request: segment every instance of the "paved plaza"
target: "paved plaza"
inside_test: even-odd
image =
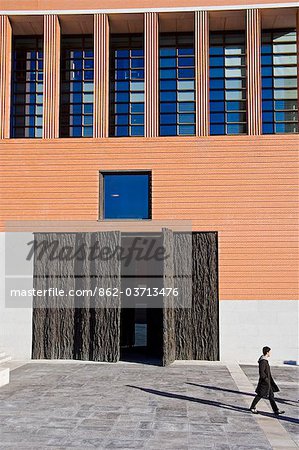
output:
[[[280,408],[285,410],[286,414],[278,419],[272,415],[266,403],[262,402],[258,405],[261,413],[258,417],[248,411],[257,377],[257,367],[233,364],[177,362],[166,368],[147,364],[124,363],[110,364],[71,362],[30,362],[12,370],[10,384],[0,388],[0,447],[7,449],[90,449],[177,449],[258,450],[298,448],[298,418],[299,396],[297,391],[298,367],[275,367],[271,370],[282,390],[278,396]]]

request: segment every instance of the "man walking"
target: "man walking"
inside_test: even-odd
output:
[[[268,359],[270,356],[271,347],[265,346],[262,350],[262,356],[258,359],[259,367],[259,380],[258,385],[256,389],[256,395],[250,407],[251,412],[255,414],[259,414],[256,408],[257,403],[263,398],[268,398],[270,402],[272,408],[275,415],[283,414],[285,412],[279,410],[274,398],[274,393],[279,391],[278,387],[272,378],[269,364]]]

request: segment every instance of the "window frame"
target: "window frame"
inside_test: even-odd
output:
[[[298,36],[293,40],[282,41],[277,44],[274,40],[274,35],[279,33],[286,34],[290,32],[295,32],[295,34],[299,32],[296,28],[280,28],[262,29],[261,36],[261,111],[262,135],[296,135],[299,131],[276,131],[278,125],[293,125],[299,127],[298,92],[298,79],[299,75],[298,70]],[[290,99],[286,98],[275,98],[275,92],[283,90],[285,94],[288,91],[297,90],[297,98]],[[287,57],[293,55],[297,56],[297,62],[290,64],[285,63],[275,64],[274,57]],[[279,75],[275,75],[275,68],[289,68],[296,67],[297,76],[287,74]],[[280,113],[284,114],[293,112],[297,113],[297,121],[287,120],[277,120],[276,115]],[[297,46],[297,52],[283,52],[285,51],[274,52],[275,46],[291,45],[290,44]],[[292,80],[296,79],[296,87],[286,86],[277,87],[274,82],[279,79],[282,80]],[[297,105],[297,109],[283,108],[277,109],[276,105],[279,101],[284,102],[293,102]],[[273,103],[271,109],[266,109],[263,104],[267,102]],[[271,51],[265,51],[263,46],[271,46]],[[271,69],[271,75],[262,73],[267,69]],[[262,59],[271,58],[271,62],[264,63]],[[266,132],[265,129],[267,126],[272,127],[271,132]],[[272,114],[272,121],[263,117]],[[271,92],[271,97],[264,96],[267,92]],[[265,85],[268,79],[269,86]]]
[[[62,34],[60,46],[60,72],[59,101],[59,138],[89,139],[94,137],[94,95],[95,89],[94,66],[94,35],[89,33],[90,34]],[[71,84],[76,82],[76,80],[67,79],[67,74],[71,74],[74,70],[66,67],[67,61],[82,61],[82,67],[80,70],[83,76],[89,71],[93,73],[92,79],[90,80],[83,78],[79,81],[81,84],[81,89],[77,92],[70,90]],[[65,57],[66,52],[79,50],[83,52],[92,50],[93,56],[78,58]],[[79,39],[81,40],[81,48],[76,48],[76,44],[70,45],[67,44],[63,45],[63,39],[69,39],[73,38],[74,40]],[[82,102],[70,101],[70,96],[75,93],[82,95]],[[81,106],[81,114],[70,113],[70,111],[73,106]],[[92,83],[93,87],[92,91],[84,91],[84,83],[88,82]],[[83,98],[84,94],[92,94],[93,99],[92,102],[84,102]],[[81,117],[81,124],[71,124],[69,120]],[[92,113],[86,113],[83,108],[88,105],[92,105]],[[81,131],[81,134],[77,136],[72,135],[74,129],[80,127]],[[86,61],[93,61],[92,68],[88,69],[84,67]],[[91,124],[84,123],[84,119],[91,116]],[[91,131],[91,135],[84,135],[84,133],[87,129]],[[93,41],[90,47],[85,42],[89,40]],[[65,85],[69,87],[69,91],[64,92]],[[64,101],[64,96],[68,96],[68,101]],[[68,133],[64,133],[65,129],[67,129]],[[65,108],[69,112],[64,112]]]
[[[43,108],[44,100],[43,96],[44,90],[44,48],[43,35],[13,35],[12,39],[11,58],[12,67],[11,68],[11,76],[10,80],[11,84],[10,101],[11,101],[10,110],[10,139],[41,139],[43,136]],[[16,45],[16,41],[21,40],[35,40],[35,45],[34,49],[29,49],[29,46],[26,51],[32,51],[37,53],[41,53],[42,56],[36,54],[35,58],[29,58],[15,59]],[[35,75],[35,79],[31,80],[17,81],[15,78],[18,73],[24,73],[26,78],[27,74],[33,72]],[[21,61],[27,66],[28,61],[34,61],[36,66],[33,71],[32,68],[16,69],[14,65]],[[35,87],[34,92],[25,90],[24,92],[18,92],[17,86],[22,84],[26,86],[29,83],[34,83]],[[33,107],[36,113],[16,113],[17,106],[25,108],[24,109]],[[16,103],[14,97],[17,95],[24,95],[24,102],[20,103]],[[18,118],[24,118],[24,125],[15,125],[15,120]],[[27,101],[25,97],[33,95],[35,95],[35,102],[33,103]],[[31,120],[33,117],[35,124],[33,125],[26,125],[26,119]],[[34,136],[26,136],[26,130],[30,131],[34,131]],[[23,136],[16,135],[16,130],[20,130],[23,130],[24,134]],[[37,95],[41,95],[43,99],[41,103],[37,102]],[[42,113],[37,113],[37,108],[42,108]],[[41,120],[41,125],[36,124],[37,119]],[[42,91],[38,90],[38,85],[42,85]],[[39,129],[41,136],[36,135]],[[39,66],[40,60],[42,67],[40,70]],[[41,76],[41,80],[37,79],[40,74]],[[40,47],[38,42],[38,41],[40,41]]]
[[[159,126],[159,137],[192,137],[196,136],[196,54],[195,35],[194,30],[189,32],[159,32],[158,69],[159,110],[158,114]],[[180,49],[190,49],[190,43],[180,43],[180,39],[192,40],[192,46],[193,54],[179,54]],[[192,69],[195,76],[183,78],[178,77],[179,71]],[[179,89],[179,82],[194,82],[194,89]],[[184,93],[194,93],[194,100],[179,100],[180,94]],[[171,56],[161,54],[161,48],[175,49],[175,55]],[[175,78],[161,76],[162,71],[172,70],[176,72]],[[194,133],[179,133],[180,127],[189,127],[194,127]],[[193,106],[193,109],[189,111],[180,111],[180,105],[184,103]],[[174,81],[176,85],[175,89],[162,87],[162,83]],[[176,134],[162,133],[162,128],[175,127]],[[194,59],[194,65],[180,65],[180,60],[189,59]],[[161,100],[165,93],[174,94],[176,100]],[[180,122],[180,116],[186,117],[189,116],[194,116],[194,121],[186,122]],[[175,122],[164,123],[163,118],[167,116],[175,116]],[[163,38],[173,38],[175,41],[174,47],[172,43],[163,45]],[[163,111],[164,105],[173,105],[175,111],[169,112]],[[175,66],[164,66],[165,61],[175,60]]]
[[[99,204],[98,221],[115,221],[137,221],[139,222],[152,220],[152,170],[145,169],[141,170],[127,169],[129,170],[103,170],[99,171]],[[104,218],[105,202],[105,190],[104,179],[105,175],[148,175],[148,194],[147,198],[148,204],[148,218],[144,219],[134,218]]]
[[[210,30],[209,37],[209,62],[208,66],[209,74],[209,136],[244,136],[248,135],[248,76],[247,53],[246,30],[241,29],[239,30],[223,30],[216,31]],[[242,44],[240,39],[237,45],[244,46],[244,51],[241,51],[240,54],[230,54],[225,52],[230,45],[234,45],[234,42],[227,42],[227,36],[242,36]],[[228,77],[225,71],[229,69],[237,69],[245,71],[245,75]],[[245,61],[239,65],[225,65],[225,58],[240,58]],[[238,91],[245,94],[245,98],[235,99],[226,99],[227,93]],[[235,125],[246,128],[244,132],[232,133],[228,133],[228,127]],[[245,121],[236,120],[228,121],[228,114],[237,114],[245,116]],[[236,103],[242,103],[246,109],[228,109],[228,102]],[[225,84],[229,81],[239,81],[242,87],[236,88],[227,88]],[[212,64],[211,56],[215,60],[217,56],[223,58],[223,65],[218,66]],[[223,76],[211,76],[211,69],[223,69]],[[211,54],[211,49],[222,46],[223,51],[223,55]],[[223,88],[212,87],[211,82],[216,80],[223,81],[224,85]],[[223,114],[224,118],[223,122],[212,120],[212,114]],[[223,127],[225,133],[212,133],[212,126]],[[220,102],[224,103],[224,109],[218,111],[211,106]],[[211,94],[216,92],[223,93],[223,99],[214,99]],[[211,35],[219,38],[219,43],[212,42]]]
[[[112,33],[110,37],[109,48],[109,137],[118,138],[129,138],[133,137],[141,138],[145,136],[145,56],[144,33]],[[130,75],[127,80],[119,79],[116,78],[116,72],[128,70]],[[132,78],[132,71],[137,70],[143,71],[143,78],[138,79]],[[131,90],[133,82],[143,82],[143,90]],[[128,69],[116,67],[116,62],[128,60]],[[131,101],[131,94],[143,94],[143,101]],[[125,105],[129,108],[127,113],[114,111],[118,105]],[[120,51],[124,50],[129,52],[129,56],[125,57],[115,56],[115,51]],[[119,83],[124,82],[129,83],[129,90],[114,87]],[[142,105],[142,112],[132,112],[132,104]],[[128,94],[128,101],[120,101],[115,98],[121,94]],[[128,134],[117,134],[118,127],[126,127],[128,130]],[[130,55],[133,50],[142,51],[144,55],[138,56]],[[136,116],[142,116],[142,124],[134,123],[133,121]],[[141,66],[134,68],[132,63],[138,60],[143,62]],[[140,129],[143,134],[137,134],[131,133],[134,127]],[[116,124],[122,118],[128,118],[127,124]],[[140,40],[141,46],[135,43]],[[119,43],[116,42],[119,39]]]

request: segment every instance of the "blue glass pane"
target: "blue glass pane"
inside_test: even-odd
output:
[[[210,126],[210,134],[213,135],[224,135],[225,133],[225,127],[224,125],[212,124]]]
[[[118,91],[115,95],[115,101],[118,102],[129,102],[129,93],[123,92],[118,93]]]
[[[243,132],[243,126],[236,124],[228,124],[227,127],[227,134],[239,134]]]
[[[186,57],[182,58],[178,58],[178,64],[179,66],[188,67],[194,67],[195,63],[195,62],[194,58],[191,58]]]
[[[104,219],[150,219],[149,200],[149,174],[104,174]]]
[[[242,119],[242,112],[241,114],[236,112],[237,113],[227,113],[226,118],[227,118],[227,122],[240,122],[244,121]]]
[[[220,56],[211,56],[210,59],[210,67],[220,67],[224,66],[224,57]]]
[[[176,92],[171,91],[167,92],[168,91],[164,91],[160,92],[160,101],[164,102],[175,101],[176,101]]]
[[[219,78],[224,77],[224,69],[218,68],[210,68],[210,78]]]
[[[210,47],[210,54],[211,56],[216,55],[224,55],[224,47],[222,46],[212,46],[214,47]]]
[[[262,54],[272,53],[272,45],[270,44],[262,44],[262,49],[261,47]]]
[[[128,59],[129,55],[129,51],[127,50],[116,50],[115,52],[115,56],[118,57],[127,57]]]
[[[262,80],[262,87],[265,88],[269,88],[273,87],[273,79],[271,78],[267,78],[263,77]]]
[[[195,73],[194,69],[189,69],[185,68],[187,69],[179,69],[178,72],[178,78],[193,78],[195,77]]]
[[[128,69],[129,67],[129,59],[117,59],[115,62],[115,67],[118,69]]]
[[[226,103],[226,107],[227,111],[235,111],[246,110],[246,104],[245,102],[233,101],[229,101],[227,102]]]
[[[140,69],[136,70],[136,69],[131,71],[131,79],[144,79],[144,70]]]
[[[163,90],[176,90],[177,86],[177,84],[176,80],[168,80],[166,81],[161,81],[160,84],[160,89]]]
[[[129,105],[126,103],[121,104],[123,103],[119,104],[116,104],[115,107],[115,112],[118,113],[128,113],[129,111]]]
[[[131,106],[131,113],[143,113],[144,111],[144,103],[132,103]]]
[[[132,126],[131,129],[131,136],[144,136],[144,127],[142,126]]]
[[[193,55],[194,53],[194,49],[192,48],[178,48],[178,52],[177,50],[178,55]]]
[[[179,130],[178,134],[181,135],[194,135],[195,133],[195,126],[193,125],[181,125],[177,128],[179,128]]]
[[[211,123],[215,124],[216,123],[224,123],[225,120],[225,116],[223,112],[223,114],[219,113],[211,113],[210,115],[210,119]]]
[[[263,123],[262,126],[262,133],[265,134],[273,134],[274,132],[274,125],[271,123]]]
[[[161,113],[175,113],[177,108],[176,103],[161,103],[160,108]]]
[[[174,80],[176,77],[176,70],[170,69],[163,69],[161,70],[160,71],[160,78],[163,79],[173,78]]]
[[[191,123],[195,123],[195,115],[193,114],[179,114],[178,123],[182,124],[186,123],[190,124]]]
[[[132,49],[131,52],[131,56],[143,56],[144,54],[144,50],[142,49]]]
[[[91,127],[84,127],[83,132],[83,136],[86,137],[93,137],[93,128]]]
[[[180,102],[178,105],[178,111],[181,112],[191,112],[195,111],[195,103],[191,102]]]
[[[129,82],[123,81],[121,82],[116,82],[115,85],[115,89],[119,91],[128,91],[129,89]]]
[[[283,133],[287,132],[287,124],[281,123],[276,123],[275,126],[275,132],[278,133]]]
[[[131,124],[138,125],[136,124],[140,125],[143,125],[144,121],[144,115],[140,115],[134,114],[136,115],[132,115],[131,120]]]
[[[263,122],[273,122],[274,118],[274,116],[273,112],[263,112],[262,114],[262,118]]]
[[[176,123],[176,114],[161,114],[160,117],[160,121],[161,125],[167,124]]]
[[[224,90],[220,91],[222,90],[217,91],[219,90],[211,90],[210,93],[210,99],[211,101],[216,100],[224,100],[225,95],[225,91]]]
[[[160,67],[163,68],[167,68],[176,67],[176,59],[174,58],[161,58],[160,61]]]
[[[137,58],[139,59],[132,59],[131,62],[131,67],[134,68],[143,68],[144,66],[144,62],[142,58]]]
[[[82,135],[81,127],[74,127],[70,129],[70,135],[74,137],[81,137]]]
[[[129,70],[117,70],[115,76],[116,74],[116,79],[120,80],[124,80],[129,79]]]
[[[224,89],[224,79],[211,79],[210,82],[210,89]]]
[[[271,101],[266,100],[262,101],[262,109],[265,111],[271,111],[273,108],[273,102]]]
[[[129,127],[127,126],[116,126],[115,129],[115,136],[119,137],[124,136],[128,136],[129,134]]]
[[[261,74],[262,72],[262,76],[272,76],[272,67],[262,67]]]
[[[272,99],[273,97],[273,93],[272,89],[263,89],[262,92],[262,99]]]
[[[176,56],[176,49],[174,48],[160,48],[160,56]]]
[[[160,135],[163,136],[175,136],[177,133],[177,129],[176,125],[174,125],[170,126],[170,125],[167,126],[163,125],[165,126],[160,126]]]
[[[115,117],[115,121],[117,125],[127,125],[129,123],[129,119],[128,115],[118,115]]]
[[[223,111],[225,110],[225,106],[224,102],[210,102],[210,111],[213,112],[219,111]]]
[[[261,58],[262,65],[272,65],[272,55],[262,55]]]

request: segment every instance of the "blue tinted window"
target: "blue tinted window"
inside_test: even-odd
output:
[[[179,33],[168,34],[164,33],[160,35],[160,136],[191,135],[195,135],[195,114],[189,114],[195,111],[195,69],[194,46],[193,33]]]
[[[110,123],[109,130],[110,136],[144,136],[144,61],[143,38],[141,34],[137,35],[112,35],[110,41]]]
[[[296,88],[297,84],[297,66],[296,31],[292,29],[280,30],[262,31],[262,56],[261,60],[262,68],[262,121],[263,125],[262,129],[264,134],[283,133],[298,133],[298,93]]]
[[[212,32],[210,35],[210,93],[210,132],[212,135],[233,134],[241,134],[246,133],[247,129],[246,118],[246,64],[245,41],[245,32],[228,33],[218,32]]]
[[[61,39],[61,84],[60,113],[60,137],[92,137],[93,133],[93,108],[94,76],[93,37],[88,35],[69,36],[63,35]]]
[[[104,204],[103,219],[151,219],[150,204],[150,174],[146,173],[123,173],[115,174],[103,174],[104,194]]]
[[[34,37],[30,38],[24,37],[14,37],[13,41],[12,64],[12,79],[11,120],[11,136],[17,138],[38,138],[42,137],[42,124],[43,110],[42,106],[43,98],[43,41],[42,37]]]

